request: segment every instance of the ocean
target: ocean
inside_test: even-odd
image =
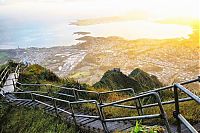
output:
[[[75,40],[84,35],[74,35],[73,32],[91,32],[87,35],[100,37],[117,36],[130,40],[147,38],[154,39],[183,38],[187,38],[192,32],[192,28],[188,26],[173,24],[162,24],[157,22],[152,19],[139,18],[129,19],[117,21],[101,22],[100,18],[100,22],[90,25],[79,26],[75,25],[70,25],[70,23],[78,20],[94,18],[99,18],[110,17],[118,15],[122,15],[128,12],[125,8],[118,10],[113,7],[111,2],[109,3],[105,3],[95,0],[98,2],[102,4],[102,5],[91,1],[86,2],[82,2],[78,0],[74,2],[70,1],[71,2],[57,2],[57,6],[55,1],[51,2],[35,2],[29,3],[23,2],[10,3],[2,2],[5,4],[0,4],[0,49],[13,49],[17,48],[40,47],[67,46],[76,45],[79,41]],[[107,4],[113,8],[107,8],[103,5]],[[87,7],[87,4],[93,4],[93,6]],[[98,4],[100,7],[92,7]]]

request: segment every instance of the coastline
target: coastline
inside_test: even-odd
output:
[[[194,42],[194,46],[190,47],[187,45],[188,39],[175,38],[173,39],[146,39],[130,40],[126,40],[120,37],[99,37],[85,36],[78,39],[85,41],[72,46],[60,46],[48,48],[31,48],[27,49],[7,50],[7,53],[10,53],[9,57],[14,59],[18,58],[23,60],[28,60],[32,63],[36,63],[44,66],[50,69],[60,76],[63,77],[72,77],[81,82],[86,82],[92,84],[99,80],[104,72],[108,70],[116,67],[120,67],[124,73],[128,73],[133,69],[138,67],[152,74],[157,76],[160,80],[166,84],[170,84],[176,81],[182,81],[198,76],[198,60],[197,56],[199,53],[196,47],[198,43]],[[188,57],[194,57],[192,60]],[[185,55],[181,54],[185,51]],[[188,64],[184,65],[181,64]]]

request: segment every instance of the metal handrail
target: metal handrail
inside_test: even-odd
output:
[[[182,86],[183,85],[195,82],[200,81],[200,76],[196,79],[195,79],[177,84],[160,88],[152,90],[146,92],[142,92],[138,94],[137,95],[129,98],[109,103],[102,103],[101,99],[101,95],[119,92],[132,91],[134,95],[135,95],[134,90],[131,88],[124,89],[104,92],[97,92],[93,91],[81,90],[74,88],[69,88],[61,86],[58,86],[50,84],[23,84],[18,82],[16,83],[22,86],[47,86],[56,87],[68,90],[72,90],[74,92],[73,95],[70,95],[74,97],[76,101],[72,102],[65,100],[52,97],[40,94],[36,94],[40,92],[34,92],[32,91],[28,92],[12,93],[15,94],[21,94],[26,93],[31,95],[32,102],[33,101],[39,102],[42,104],[53,107],[55,110],[57,116],[58,114],[59,116],[58,111],[59,110],[68,114],[72,116],[74,120],[74,124],[76,125],[76,117],[79,117],[92,118],[101,120],[102,124],[103,127],[105,132],[108,132],[106,122],[113,121],[121,121],[130,120],[154,118],[158,118],[160,117],[165,123],[168,132],[171,132],[167,118],[166,114],[163,109],[162,105],[167,104],[175,103],[176,111],[175,110],[174,115],[178,121],[178,125],[177,129],[179,133],[181,129],[180,126],[180,122],[181,122],[192,132],[196,131],[184,117],[180,114],[179,109],[179,102],[189,101],[190,100],[194,100],[198,103],[200,104],[200,98]],[[155,106],[159,106],[160,112],[160,114],[147,115],[137,116],[128,117],[114,118],[106,119],[102,109],[109,106],[112,106],[125,108],[134,109],[141,109]],[[81,114],[76,114],[74,111],[73,105],[76,104],[82,104],[84,103],[91,103],[95,104],[99,114],[98,116],[85,115]],[[120,105],[120,104],[125,102],[139,100],[144,97],[148,97],[149,96],[155,96],[156,100],[157,103],[151,104],[143,105],[137,106],[139,105],[134,106]],[[169,101],[161,102],[160,96],[157,93],[157,92],[169,89],[171,88],[175,88],[174,89],[175,100]],[[92,93],[99,96],[98,97],[100,102],[99,104],[96,100],[89,100],[79,99],[79,93],[82,93],[80,92]],[[67,103],[71,110],[71,112],[66,111],[63,109],[57,107],[56,103],[57,101]],[[53,101],[53,106],[41,101],[34,98],[34,96],[38,96],[40,97],[47,98]],[[178,93],[177,89],[179,89],[188,95],[190,97],[186,98],[178,99]],[[19,67],[18,64],[14,72],[19,75]],[[30,100],[28,99],[13,99],[16,100]]]
[[[118,92],[122,90],[123,91],[130,90],[134,92],[135,91],[131,88],[128,88],[124,89],[116,90],[104,92],[89,91],[87,90],[81,90],[74,88],[69,88],[61,86],[58,86],[50,84],[24,84],[19,82],[15,83],[23,86],[51,86],[60,88],[68,90],[73,90],[77,92],[80,92],[93,93],[97,95],[99,95],[99,99],[98,99],[101,103],[101,95],[107,94],[110,93]],[[163,87],[156,89],[144,92],[142,92],[136,95],[139,95],[152,92],[157,92],[173,88],[174,85],[170,85],[170,86]],[[178,84],[183,85],[195,82],[200,81],[200,76],[198,76],[198,78],[183,82],[182,82]],[[78,95],[77,97],[79,97]]]
[[[26,84],[18,82],[15,83],[21,86],[47,86],[60,88],[62,89],[74,91],[74,94],[72,95],[64,95],[70,97],[74,97],[77,100],[83,100],[78,97],[80,97],[80,93],[83,92],[87,93],[88,94],[92,94],[90,93],[97,95],[98,99],[99,102],[102,103],[102,95],[113,93],[117,93],[122,92],[131,91],[131,93],[135,95],[134,90],[133,88],[128,88],[117,90],[103,92],[99,92],[86,90],[81,90],[74,88],[70,88],[62,86],[59,86],[51,84]],[[65,94],[63,93],[56,93],[59,94],[63,95]]]
[[[114,118],[110,119],[106,119],[105,116],[103,116],[102,121],[107,131],[107,129],[106,122],[111,121],[121,121],[130,120],[143,119],[147,119],[160,117],[164,122],[166,126],[168,133],[171,133],[171,131],[167,117],[162,105],[162,104],[159,94],[155,92],[150,92],[152,93],[141,94],[143,95],[137,95],[133,97],[122,100],[120,100],[110,103],[102,105],[98,105],[100,106],[100,111],[103,112],[103,108],[107,107],[112,106],[115,104],[119,104],[131,101],[140,99],[141,98],[152,96],[154,96],[156,99],[156,103],[157,101],[160,110],[160,114],[146,115],[138,116],[128,117]]]
[[[160,119],[162,115],[162,120],[163,118],[165,122],[168,130],[170,133],[170,129],[168,127],[169,124],[167,120],[166,115],[162,107],[162,102],[161,104],[159,96],[158,94],[154,92],[147,94],[145,94],[129,98],[124,100],[120,100],[115,102],[104,105],[99,104],[96,100],[92,100],[76,101],[72,102],[56,98],[40,94],[34,93],[33,94],[30,90],[29,92],[11,92],[11,94],[30,94],[32,99],[30,100],[34,101],[35,101],[50,107],[55,108],[56,112],[59,110],[68,114],[72,116],[74,120],[75,125],[76,123],[76,117],[80,117],[97,119],[101,120],[103,126],[105,131],[107,132],[108,131],[107,129],[106,122],[111,121],[115,121],[132,119],[136,119],[151,118],[157,118],[159,115]],[[131,101],[132,100],[136,100],[143,97],[149,96],[152,95],[156,96],[156,98],[158,102],[158,104],[162,113],[160,114],[150,115],[153,117],[147,116],[149,115],[144,116],[130,117],[107,119],[104,118],[104,114],[102,110],[105,107],[113,105],[122,103],[123,102]],[[96,110],[97,108],[98,112],[99,115],[94,116],[81,114],[76,114],[74,111],[73,105],[76,104],[82,104],[84,103],[92,103],[96,105]],[[71,112],[65,110],[57,107],[56,105],[56,101],[67,103],[71,109]],[[34,98],[34,96],[38,96],[41,97],[46,98],[54,102],[54,106],[41,101]],[[12,99],[15,100],[28,100],[30,99]],[[57,112],[56,114],[58,115]],[[43,91],[42,93],[44,93]]]
[[[3,75],[2,73],[3,78],[2,76],[0,82],[0,87],[2,87],[4,82],[5,82],[5,80],[8,76],[10,73],[10,71],[7,67],[5,71]]]
[[[0,76],[1,78],[2,76],[9,66],[8,64],[1,73]]]
[[[200,103],[200,98],[196,95],[194,94],[190,91],[181,85],[177,83],[173,86],[176,88],[177,88],[185,93],[191,98],[197,102],[199,105]]]
[[[74,113],[74,110],[73,105],[76,104],[91,103],[95,104],[97,108],[98,111],[98,102],[95,100],[88,100],[80,101],[72,102],[56,98],[40,94],[34,93],[33,93],[29,91],[30,92],[10,92],[6,94],[30,94],[32,99],[31,100],[42,104],[49,107],[55,108],[55,111],[58,112],[58,110],[59,110],[72,116],[74,120],[74,124],[76,125],[76,117],[82,117],[87,118],[100,119],[100,115],[96,116],[86,115],[82,114],[78,114]],[[71,109],[71,112],[65,110],[57,107],[56,105],[56,101],[67,103]],[[54,102],[54,106],[48,104],[39,100],[35,99],[34,96],[38,96],[41,97],[46,98],[53,101]],[[28,100],[30,99],[11,99],[14,101],[19,101]],[[58,113],[55,114],[58,115]]]
[[[126,117],[116,118],[106,119],[103,121],[108,122],[121,121],[132,120],[145,119],[161,118],[161,114],[154,114],[152,115],[148,115],[138,116]]]
[[[191,99],[195,101],[200,105],[200,98],[184,87],[182,85],[178,84],[174,84],[174,91],[175,107],[175,112],[174,110],[173,114],[177,121],[177,129],[178,133],[181,133],[181,122],[188,128],[191,133],[197,133],[199,132],[195,129],[194,128],[184,117],[184,116],[181,115],[179,107],[178,89],[188,95]]]
[[[165,90],[170,89],[174,87],[174,85],[170,85],[168,86],[167,86],[155,89],[143,92],[142,92],[138,94],[143,94],[153,92],[157,92]],[[197,78],[187,81],[185,81],[178,84],[183,85],[184,85],[195,82],[199,81],[200,83],[200,76],[197,77]]]

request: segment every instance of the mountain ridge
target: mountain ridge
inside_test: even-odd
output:
[[[106,71],[100,80],[94,84],[93,83],[93,87],[98,88],[105,88],[110,90],[128,88],[132,88],[134,89],[136,93],[141,92],[146,90],[150,90],[154,88],[162,87],[163,86],[161,82],[160,82],[156,76],[152,75],[149,74],[138,68],[134,69],[129,75],[126,75],[121,72],[119,68],[113,68],[115,69]]]

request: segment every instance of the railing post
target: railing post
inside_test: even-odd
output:
[[[138,99],[133,101],[135,101],[136,108],[139,116],[142,115],[144,115],[144,112],[142,106],[141,100],[138,98]]]
[[[101,122],[105,133],[109,133],[109,131],[106,124],[105,119],[104,113],[103,112],[103,108],[100,106],[102,105],[98,106],[97,105],[100,117],[100,120]]]
[[[71,110],[72,115],[71,113],[71,115],[73,119],[75,127],[76,132],[77,130],[77,124],[76,119],[74,115],[74,111],[72,106],[71,103],[68,103]]]
[[[76,92],[77,96],[76,94],[77,97],[76,97],[78,101],[80,99],[79,92],[76,88]]]
[[[4,97],[5,95],[5,94],[4,90],[2,90],[3,94]]]
[[[56,100],[52,98],[53,103],[55,111],[57,117],[59,117],[58,110],[57,109]]]
[[[14,80],[12,79],[14,90],[14,92],[16,88]]]
[[[34,101],[35,101],[35,100],[32,93],[30,93],[31,95],[31,100]]]
[[[142,104],[140,99],[138,99],[138,101],[140,109],[142,115],[144,115],[144,111],[142,107]]]
[[[166,126],[166,128],[168,133],[172,133],[171,129],[170,128],[169,122],[168,121],[166,112],[164,111],[160,97],[158,94],[159,93],[154,92],[153,95],[155,96],[156,100],[156,101],[158,104],[160,110],[161,116],[161,120],[162,118],[164,122]]]
[[[178,90],[176,85],[174,85],[174,91],[175,105],[175,111],[173,112],[173,116],[176,118],[177,122],[177,132],[180,133],[181,133],[181,124],[179,119],[178,116],[180,114],[179,107],[179,101],[178,94]]]
[[[73,93],[75,101],[78,101],[77,96],[77,91],[74,87],[73,89]]]
[[[15,81],[17,78],[16,77],[16,73],[14,73],[14,77]]]
[[[134,100],[135,102],[136,107],[138,114],[139,115],[143,115],[144,113],[140,99],[138,97],[138,100]],[[135,97],[136,95],[136,94],[133,88],[132,87],[132,92]],[[139,103],[139,108],[138,106]]]
[[[36,101],[35,100],[34,95],[33,93],[30,93],[32,102]],[[37,106],[35,103],[34,107],[36,110],[36,106]]]
[[[1,79],[0,84],[0,88],[3,88],[3,81]]]
[[[100,105],[102,105],[102,102],[101,95],[98,91],[97,96],[98,94],[98,100]]]

